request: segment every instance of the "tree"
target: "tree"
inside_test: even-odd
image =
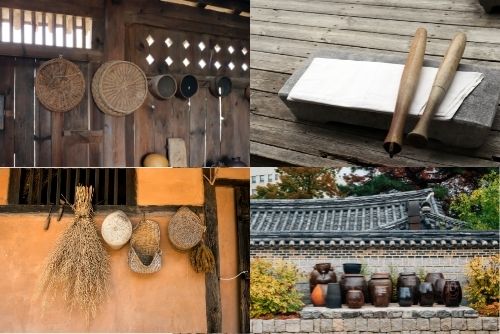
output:
[[[252,197],[256,199],[306,199],[327,197],[331,197],[339,194],[335,179],[335,170],[330,168],[304,167],[284,167],[276,169],[280,176],[280,182],[276,184],[268,184],[266,187],[258,186],[256,190],[256,194]]]
[[[469,224],[468,228],[483,230],[498,230],[500,221],[500,195],[499,191],[500,185],[500,178],[498,172],[493,171],[481,178],[479,187],[470,193],[462,193],[453,198],[450,207],[450,212]]]

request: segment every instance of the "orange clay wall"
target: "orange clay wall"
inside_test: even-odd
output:
[[[0,168],[0,205],[2,205],[7,204],[8,196],[8,188],[9,172],[9,168]]]
[[[34,293],[42,265],[62,231],[72,221],[71,213],[67,212],[60,223],[53,218],[48,232],[43,230],[46,214],[0,214],[0,262],[3,268],[0,273],[0,332],[84,331],[101,332],[206,332],[205,285],[205,275],[195,273],[190,266],[188,256],[173,249],[166,234],[167,225],[172,216],[171,212],[150,213],[147,217],[159,222],[161,230],[161,248],[163,252],[163,267],[160,272],[150,275],[142,275],[131,272],[127,264],[128,244],[119,250],[108,249],[111,256],[112,288],[108,299],[96,319],[87,326],[78,313],[68,314],[61,300],[50,305],[44,310]],[[138,186],[137,190],[138,202],[142,205],[203,205],[202,169],[181,169],[148,170],[142,169],[137,172]],[[216,187],[219,224],[219,245],[221,253],[221,276],[233,276],[237,270],[237,241],[233,189],[224,187]],[[224,332],[238,332],[239,291],[235,280],[221,283],[221,292]],[[0,204],[7,188],[8,170],[0,169]],[[97,212],[95,220],[99,228],[106,214]],[[140,220],[139,215],[129,216],[134,224]]]

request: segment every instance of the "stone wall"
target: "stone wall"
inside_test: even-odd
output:
[[[401,333],[418,333],[422,334],[439,333],[497,334],[499,329],[499,318],[487,317],[479,317],[476,311],[464,306],[453,308],[448,308],[443,306],[427,307],[414,306],[402,308],[392,303],[388,308],[378,308],[371,306],[365,306],[361,309],[355,310],[344,307],[340,309],[331,309],[320,307],[306,307],[300,313],[300,318],[283,320],[275,319],[266,320],[256,319],[251,319],[251,333],[257,333],[384,333],[396,332]]]
[[[345,250],[324,248],[325,249],[297,248],[284,247],[278,248],[265,248],[251,247],[251,258],[257,257],[273,261],[282,260],[293,263],[306,275],[311,271],[315,263],[327,262],[332,263],[338,276],[343,271],[341,263],[358,262],[366,264],[369,272],[388,272],[391,266],[398,272],[408,271],[442,272],[448,279],[457,279],[465,284],[465,266],[470,259],[477,256],[488,256],[497,254],[498,250],[494,249],[456,249],[432,247],[422,248],[390,248],[382,249],[378,248],[362,249],[346,248]]]

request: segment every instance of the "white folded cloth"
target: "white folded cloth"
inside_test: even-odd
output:
[[[319,58],[315,58],[291,90],[287,100],[292,100],[358,109],[363,109],[381,112],[393,113],[395,106],[404,65],[388,63]],[[464,100],[484,78],[483,73],[457,71],[453,81],[445,97],[435,115],[435,119],[448,120],[452,118]],[[423,67],[417,89],[409,113],[413,115],[421,115],[424,111],[438,68]]]

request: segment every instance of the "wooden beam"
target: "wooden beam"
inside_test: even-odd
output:
[[[21,169],[17,168],[12,168],[11,170],[10,168],[9,179],[8,201],[9,204],[18,204],[19,202],[20,183],[21,173]],[[1,205],[0,208],[2,207]]]
[[[6,43],[0,43],[0,55],[5,56],[38,58],[43,59],[49,59],[56,58],[62,55],[65,59],[73,61],[93,61],[100,62],[102,57],[102,52],[97,50],[78,49],[58,47],[28,44]]]
[[[206,298],[206,308],[207,330],[208,333],[218,333],[222,332],[222,312],[221,305],[220,284],[219,280],[220,272],[220,258],[218,242],[218,231],[217,208],[215,189],[215,186],[210,185],[204,177],[205,217],[206,225],[207,229],[205,235],[205,243],[213,253],[215,258],[215,272],[205,274]],[[205,177],[210,178],[210,170],[206,168],[202,170]]]
[[[250,210],[249,185],[248,183],[244,186],[235,188],[235,197],[238,241],[238,260],[239,272],[247,271],[247,274],[240,276],[240,333],[250,333],[250,321],[249,317],[250,305],[250,251],[249,247],[250,241]]]
[[[131,205],[133,206],[125,205],[94,205],[94,215],[108,213],[120,210],[129,215],[142,215],[142,213],[164,213],[175,214],[179,208],[178,206],[167,205],[159,206],[141,206]],[[50,209],[51,205],[23,205],[16,204],[12,205],[0,205],[0,214],[20,214],[25,213],[29,214],[36,213],[46,213]],[[197,212],[201,210],[201,207],[193,206],[188,206],[192,211]],[[65,211],[67,213],[72,210],[67,208]]]
[[[34,1],[18,0],[0,0],[0,7],[5,7],[26,10],[38,11],[81,16],[88,16],[98,18],[103,16],[103,0],[90,0],[68,1],[61,1],[56,3],[52,0],[38,0]]]

